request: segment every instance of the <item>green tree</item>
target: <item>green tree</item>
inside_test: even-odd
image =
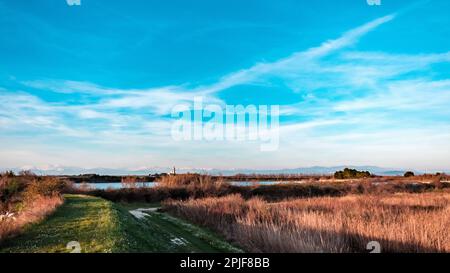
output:
[[[365,178],[370,177],[372,176],[370,172],[366,171],[359,171],[355,169],[346,168],[342,171],[336,171],[334,175],[335,179],[350,179]]]

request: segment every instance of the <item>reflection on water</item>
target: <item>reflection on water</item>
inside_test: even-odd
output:
[[[77,184],[76,183],[77,187],[81,187],[84,185],[90,188],[95,189],[103,190],[110,189],[121,189],[126,187],[121,183],[116,183],[118,182],[114,183],[89,183]],[[246,186],[267,185],[283,184],[287,183],[291,183],[293,182],[273,181],[229,181],[230,184],[236,186],[241,186],[245,187]],[[154,187],[158,184],[154,182],[148,182],[144,183],[136,183],[136,187]]]
[[[288,183],[290,182],[276,181],[231,181],[227,183],[229,183],[235,186],[246,186],[267,185],[284,184]]]

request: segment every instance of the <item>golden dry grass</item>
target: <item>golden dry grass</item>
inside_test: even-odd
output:
[[[450,192],[434,192],[419,194],[364,195],[352,195],[341,197],[328,197],[288,200],[276,203],[271,203],[255,198],[246,201],[237,194],[219,198],[208,198],[185,201],[169,201],[164,204],[165,209],[176,215],[220,232],[229,239],[236,242],[249,251],[254,252],[365,252],[369,241],[379,241],[383,252],[450,252]]]
[[[228,185],[220,178],[214,178],[208,175],[194,174],[182,174],[178,175],[174,175],[164,176],[157,180],[157,185],[154,189],[173,188],[183,188],[190,192],[202,192],[206,196],[219,192],[224,189]]]
[[[12,237],[21,233],[24,227],[29,224],[38,222],[42,220],[49,215],[59,206],[63,203],[62,197],[59,194],[54,196],[37,196],[31,201],[19,212],[12,217],[6,218],[0,220],[0,242],[7,238]]]
[[[223,178],[215,178],[209,175],[193,174],[180,174],[178,175],[169,175],[161,177],[157,181],[159,185],[167,187],[174,186],[172,187],[185,186],[192,186],[190,185],[201,187],[219,186],[223,184]]]

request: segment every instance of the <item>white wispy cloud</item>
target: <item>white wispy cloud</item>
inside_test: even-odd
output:
[[[404,110],[408,110],[431,111],[440,109],[440,110],[448,112],[448,101],[450,101],[450,80],[435,81],[427,79],[418,79],[414,80],[408,80],[392,81],[384,84],[384,89],[381,91],[364,98],[338,103],[333,107],[337,111],[365,110],[370,109],[386,110],[390,109],[399,111]]]
[[[337,39],[326,41],[319,46],[308,49],[304,51],[295,52],[288,57],[269,63],[259,63],[249,68],[238,71],[225,76],[221,80],[214,84],[207,86],[197,88],[208,93],[215,93],[234,86],[249,83],[260,80],[263,77],[268,75],[273,76],[289,76],[291,74],[295,74],[300,71],[307,69],[311,62],[333,53],[339,50],[352,45],[358,42],[360,38],[384,24],[394,19],[397,15],[391,14],[386,16],[378,18],[363,25],[347,32]]]
[[[214,95],[226,89],[239,85],[246,84],[261,80],[267,76],[277,76],[287,78],[298,78],[303,73],[316,69],[316,61],[327,55],[354,44],[364,35],[395,18],[395,13],[374,20],[347,32],[337,39],[327,41],[317,47],[294,53],[290,56],[274,62],[257,64],[249,68],[228,74],[215,83],[209,85],[190,88],[183,86],[173,86],[145,89],[121,89],[105,87],[93,83],[64,80],[45,80],[23,81],[22,84],[29,87],[61,93],[79,93],[102,97],[103,99],[97,104],[90,105],[94,110],[83,110],[80,115],[87,118],[95,117],[107,117],[99,113],[97,109],[132,108],[149,108],[159,115],[169,114],[171,109],[177,104],[191,102],[194,97],[203,97],[205,101],[217,104],[225,104]]]

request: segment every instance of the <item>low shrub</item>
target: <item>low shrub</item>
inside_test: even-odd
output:
[[[27,201],[32,200],[36,198],[36,196],[50,197],[59,195],[62,191],[66,188],[67,184],[59,179],[51,177],[43,177],[45,178],[35,179],[29,183],[25,190],[23,194],[24,200]]]

